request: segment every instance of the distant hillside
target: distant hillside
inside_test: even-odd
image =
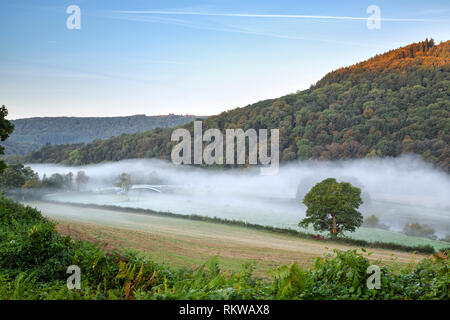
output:
[[[209,117],[204,122],[204,128],[241,128],[245,129],[280,128],[280,149],[282,161],[315,159],[326,160],[372,157],[394,157],[404,153],[415,153],[449,173],[450,152],[450,41],[435,45],[433,41],[427,40],[391,51],[350,67],[331,72],[310,89],[276,99],[267,100]],[[172,146],[169,129],[159,129],[147,132],[113,138],[84,145],[73,145],[56,147],[50,146],[28,155],[27,162],[61,162],[69,164],[83,164],[132,158],[153,157],[169,159]],[[192,124],[186,124],[186,128],[192,129]]]
[[[196,119],[196,116],[172,115],[153,116],[137,115],[132,116],[120,117],[52,117],[20,119],[11,121],[15,127],[14,131],[8,140],[1,144],[6,147],[6,154],[19,154],[23,155],[38,149],[46,144],[59,145],[63,144],[84,143],[88,143],[96,139],[105,139],[115,136],[119,136],[124,133],[128,134],[132,133],[148,131],[156,128],[170,128],[188,123]]]

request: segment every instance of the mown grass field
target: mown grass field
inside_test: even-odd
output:
[[[360,248],[356,247],[336,244],[276,235],[259,231],[245,230],[245,228],[217,225],[225,230],[220,231],[212,226],[211,231],[216,233],[211,236],[203,236],[187,226],[181,227],[179,235],[175,232],[166,234],[159,231],[138,231],[126,228],[111,227],[88,223],[73,222],[65,220],[55,220],[57,224],[56,230],[63,235],[69,235],[73,238],[93,242],[99,242],[104,249],[109,250],[117,249],[121,251],[132,249],[150,257],[156,262],[179,267],[183,266],[190,267],[199,266],[211,256],[217,255],[224,269],[238,271],[243,263],[252,262],[256,265],[255,275],[264,276],[266,272],[278,266],[290,264],[295,262],[306,267],[311,265],[316,258],[333,249],[347,250]],[[379,249],[368,249],[373,253],[370,260],[379,260],[388,265],[415,263],[428,256],[423,254],[415,254]],[[234,236],[240,236],[240,239],[229,239]],[[249,237],[254,237],[253,241],[249,241]],[[229,236],[223,236],[229,232]],[[203,222],[192,222],[198,224]]]

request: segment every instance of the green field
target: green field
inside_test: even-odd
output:
[[[208,212],[208,208],[204,208],[193,201],[187,204],[195,209],[183,207],[184,203],[180,200],[174,199],[170,196],[153,196],[148,200],[135,200],[132,196],[128,202],[123,196],[117,195],[87,194],[67,193],[65,194],[57,194],[47,198],[60,202],[78,204],[92,204],[95,206],[109,205],[116,206],[126,212],[128,207],[131,210],[138,209],[155,208],[166,209],[158,203],[164,201],[171,202],[169,208],[174,210],[172,212],[183,215],[195,213],[201,216],[217,217],[227,219],[232,218],[260,225],[277,227],[296,230],[309,233],[318,233],[311,228],[307,230],[297,227],[297,223],[301,219],[295,215],[252,209],[247,211],[243,208],[230,207],[225,209],[221,206],[217,208],[213,206]],[[408,236],[402,233],[378,229],[360,227],[355,232],[345,234],[351,238],[373,242],[377,241],[415,247],[428,245],[438,250],[449,247],[450,243],[425,238]],[[124,222],[123,215],[98,216],[88,215],[83,211],[68,209],[57,212],[52,212],[56,217],[66,219],[81,219],[87,222],[99,222],[108,225],[119,225]],[[42,209],[43,203],[35,202],[25,202],[25,203]],[[127,213],[128,221],[134,221],[138,224],[142,217],[130,217]],[[233,210],[236,210],[233,215]]]

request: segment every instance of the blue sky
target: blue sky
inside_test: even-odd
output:
[[[82,1],[0,0],[0,104],[5,104],[10,112],[10,119],[37,116],[113,116],[139,114],[155,115],[168,113],[210,115],[269,98],[273,98],[307,88],[331,70],[358,62],[385,51],[432,37],[438,42],[450,39],[450,0],[407,1],[351,0],[331,1],[319,0],[235,1],[140,1],[88,0]],[[66,8],[74,3],[81,9],[81,30],[69,30],[66,26]],[[368,5],[379,5],[382,20],[380,30],[369,30],[366,25]]]

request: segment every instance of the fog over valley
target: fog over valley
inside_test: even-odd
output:
[[[70,191],[59,192],[45,196],[49,200],[87,204],[110,205],[134,208],[142,208],[180,214],[193,214],[245,221],[253,223],[298,229],[297,224],[305,215],[306,208],[300,201],[316,182],[332,177],[361,188],[364,203],[359,209],[365,217],[375,214],[383,224],[387,225],[391,231],[401,231],[406,223],[418,222],[435,228],[437,236],[446,236],[450,231],[450,177],[414,156],[404,156],[397,158],[354,160],[327,162],[316,162],[312,161],[291,163],[281,166],[278,174],[270,176],[259,175],[259,168],[223,170],[198,168],[190,166],[176,166],[166,161],[151,159],[138,159],[77,167],[46,164],[27,164],[41,176],[50,176],[55,173],[64,174],[71,172],[76,175],[78,171],[84,171],[89,179],[78,192]],[[121,173],[127,173],[131,178],[131,188],[127,193],[116,186]],[[366,228],[362,228],[351,235],[357,238]],[[368,237],[366,232],[364,238]]]

